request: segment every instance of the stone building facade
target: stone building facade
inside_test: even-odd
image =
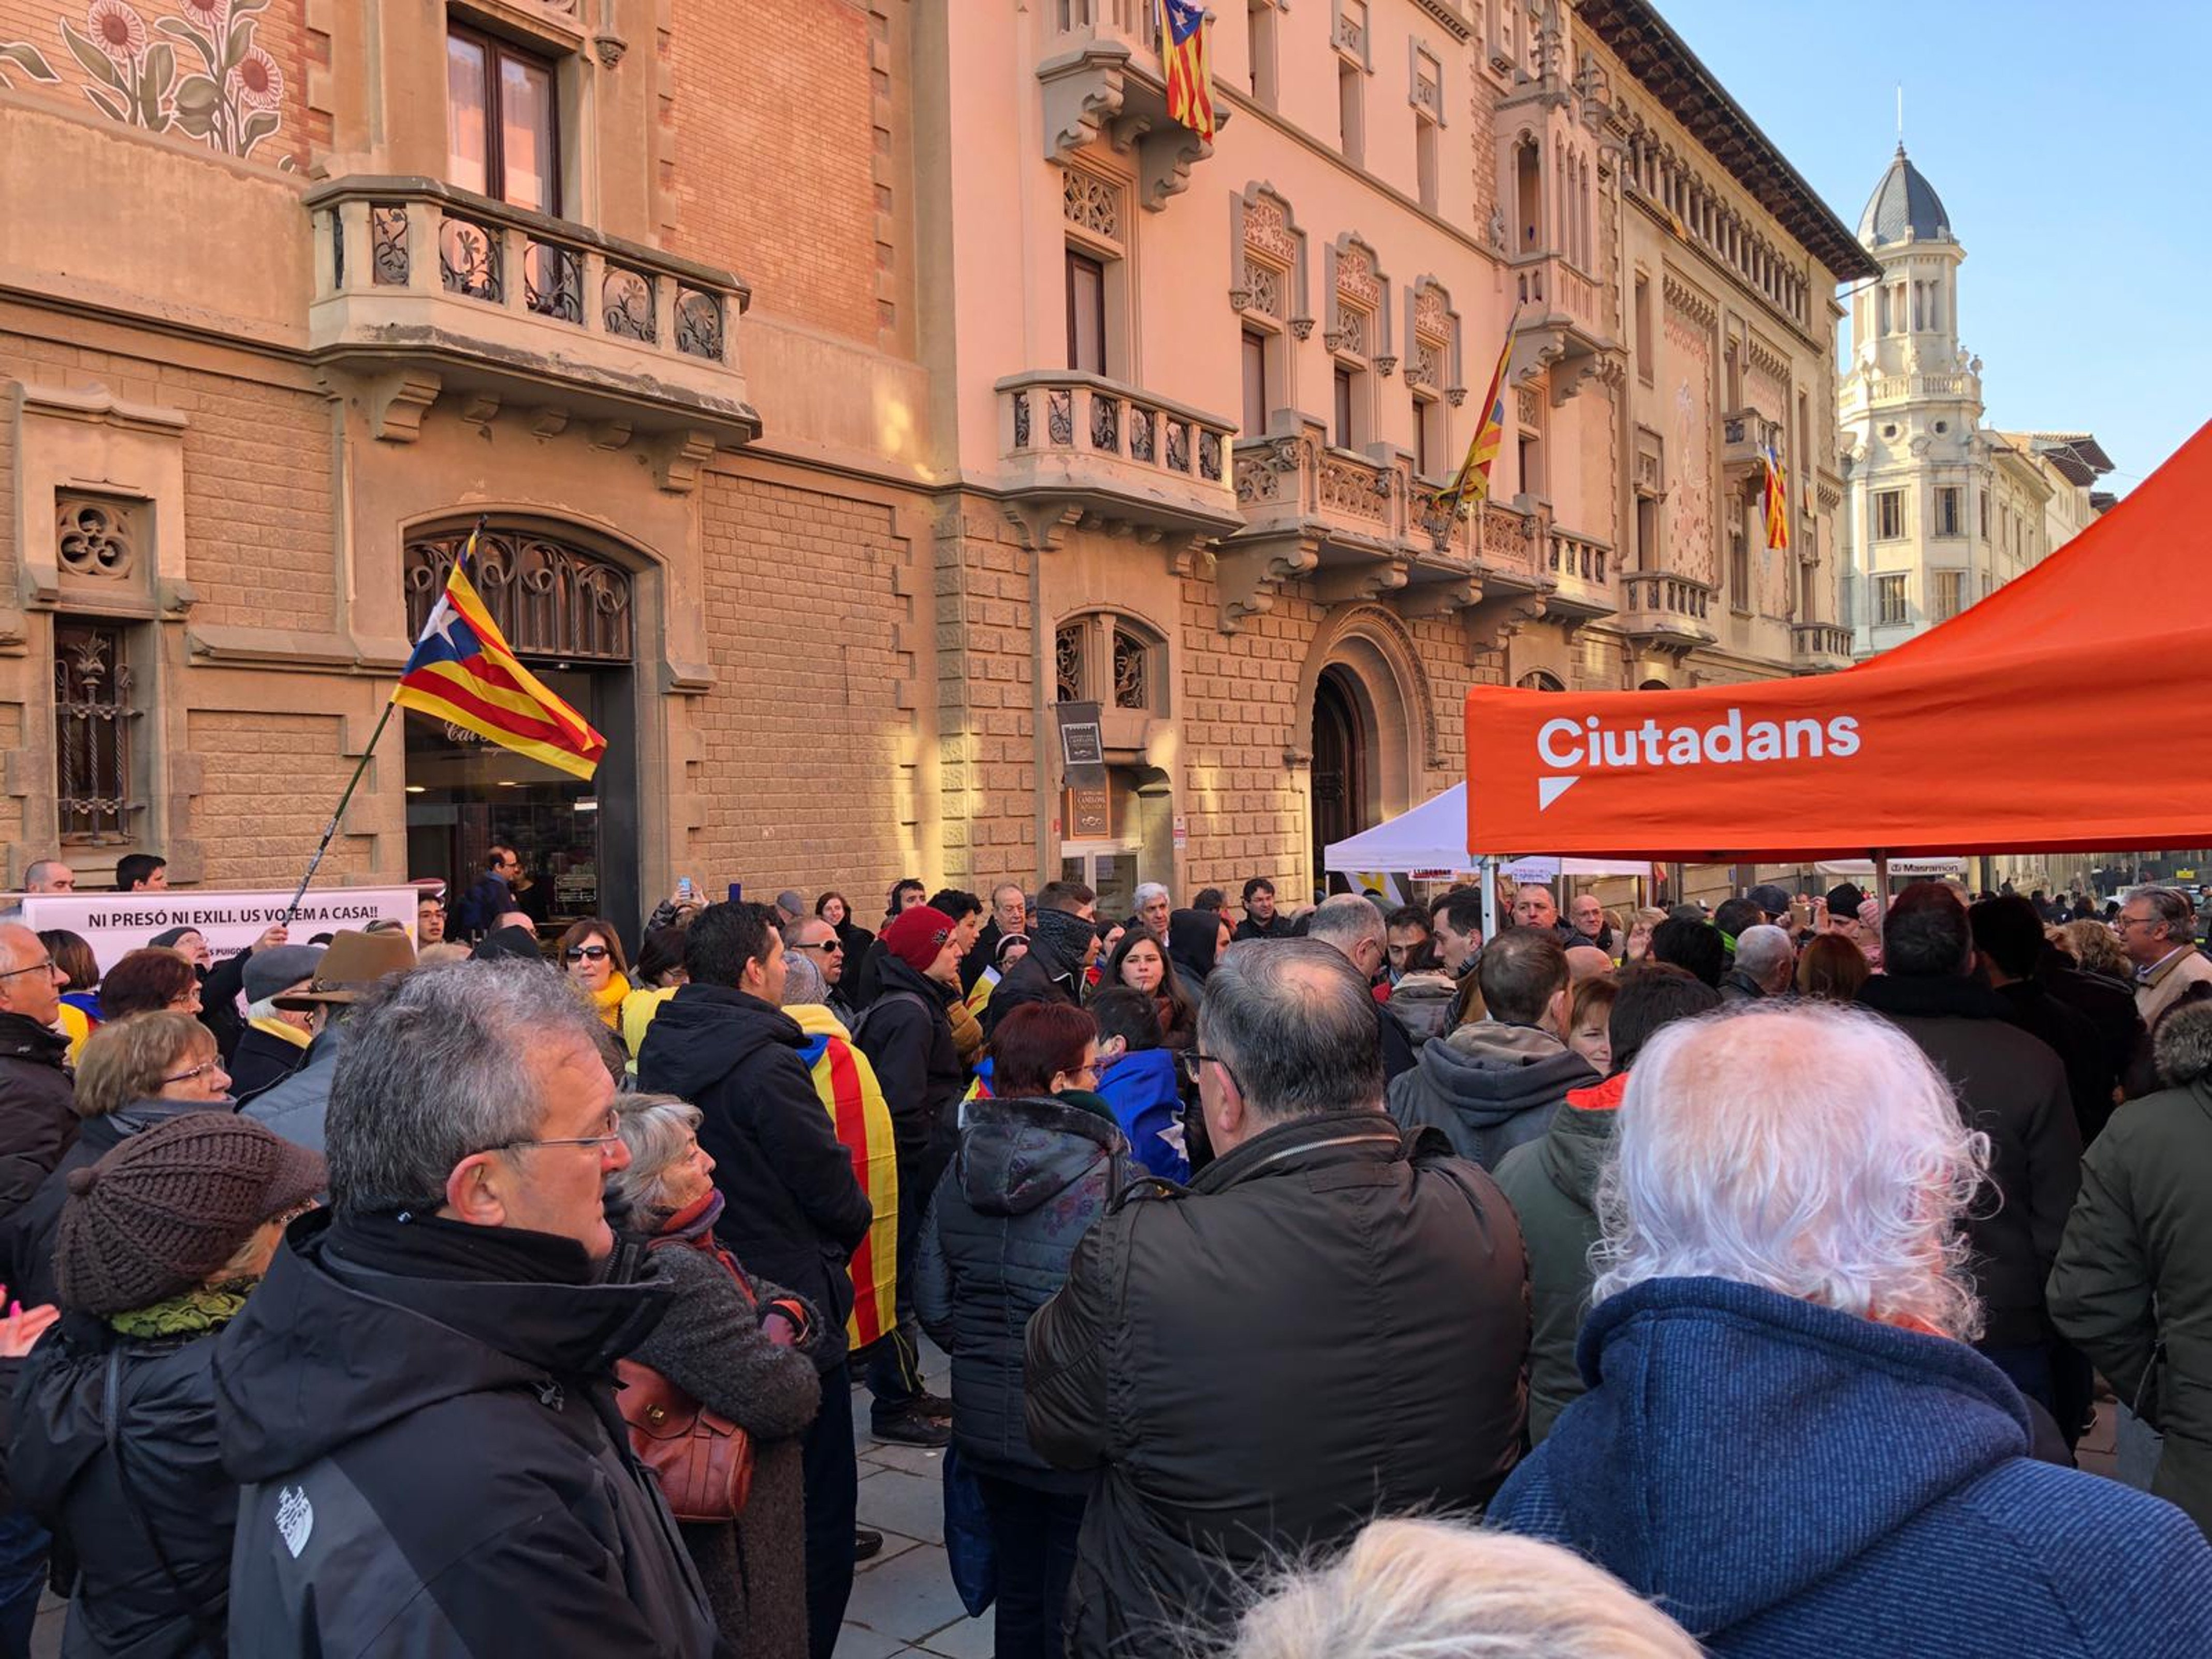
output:
[[[355,763],[370,764],[325,870],[345,880],[465,874],[495,840],[520,845],[560,915],[635,916],[676,883],[843,888],[863,918],[896,875],[970,885],[1076,871],[1121,902],[1137,882],[1311,884],[1321,845],[1420,801],[1461,772],[1460,696],[1470,682],[1633,687],[1808,672],[1840,663],[1834,556],[1833,289],[1872,262],[1642,0],[1332,0],[1221,9],[1212,46],[1223,125],[1210,145],[1168,120],[1146,0],[459,0],[408,7],[206,0],[0,0],[0,708],[8,875],[58,849],[92,885],[125,851],[161,851],[181,883],[280,885],[295,875]],[[474,526],[477,581],[527,660],[610,736],[609,760],[585,786],[406,714],[371,740],[413,634]],[[1445,522],[1428,498],[1456,465],[1510,322],[1507,441],[1480,513]],[[1055,705],[1097,702],[1105,788],[1064,788]],[[1753,460],[1773,438],[1796,483],[1790,553],[1765,553]]]

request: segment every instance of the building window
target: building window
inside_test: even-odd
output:
[[[54,626],[54,707],[59,841],[64,845],[106,846],[129,842],[131,819],[142,805],[132,797],[132,729],[137,718],[125,630],[119,627],[58,618]]]
[[[1729,580],[1731,605],[1736,611],[1748,614],[1753,606],[1751,557],[1747,541],[1741,535],[1731,536],[1729,546]]]
[[[1433,479],[1443,476],[1444,453],[1443,406],[1436,398],[1418,394],[1413,400],[1416,477]]]
[[[1416,115],[1417,199],[1424,209],[1432,213],[1437,211],[1439,198],[1438,130],[1437,124],[1425,115]]]
[[[1267,361],[1268,341],[1263,333],[1249,328],[1242,332],[1243,434],[1249,437],[1261,436],[1267,430],[1269,404]]]
[[[1106,273],[1104,262],[1071,247],[1066,252],[1066,269],[1068,367],[1071,370],[1102,375],[1106,374]]]
[[[1338,64],[1338,94],[1340,154],[1356,166],[1364,162],[1364,124],[1363,118],[1364,73],[1358,65],[1341,58]]]
[[[1540,497],[1545,494],[1540,437],[1533,433],[1524,432],[1518,437],[1517,453],[1521,493],[1532,497]]]
[[[1534,139],[1525,139],[1515,147],[1516,228],[1516,252],[1534,252],[1540,245],[1542,188],[1539,153]]]
[[[1978,491],[1978,517],[1977,532],[1979,538],[1986,540],[1990,537],[1990,513],[1989,492],[1985,489]]]
[[[484,33],[453,27],[447,34],[449,179],[457,186],[518,206],[556,216],[561,213],[556,77],[553,64]]]
[[[1656,368],[1652,306],[1650,279],[1639,273],[1635,279],[1633,318],[1634,343],[1639,378],[1645,386],[1656,384]]]
[[[1116,709],[1159,712],[1164,667],[1160,638],[1142,624],[1111,612],[1092,612],[1064,620],[1054,630],[1054,696],[1059,702],[1092,701]],[[1111,680],[1102,684],[1101,676],[1109,673]]]
[[[1875,499],[1876,521],[1875,534],[1877,539],[1900,539],[1905,533],[1902,491],[1885,490],[1877,493]]]
[[[1959,570],[1936,570],[1929,573],[1931,587],[1929,611],[1933,618],[1938,621],[1948,620],[1958,615],[1962,607],[1963,587],[1965,573]]]
[[[1114,683],[1113,706],[1121,709],[1148,710],[1152,708],[1151,678],[1152,649],[1149,642],[1127,629],[1116,625],[1112,631]]]
[[[1354,448],[1357,434],[1355,421],[1358,371],[1346,363],[1338,362],[1334,365],[1334,398],[1332,441],[1336,448],[1349,450]]]
[[[1248,0],[1249,86],[1253,98],[1262,105],[1272,108],[1277,98],[1277,15],[1273,0]]]
[[[1905,574],[1899,573],[1876,575],[1877,623],[1883,625],[1902,624],[1908,620]]]
[[[1086,683],[1085,647],[1089,627],[1086,620],[1062,624],[1054,634],[1055,701],[1065,703],[1085,701]]]
[[[1961,535],[1960,517],[1960,489],[1956,487],[1938,487],[1935,492],[1935,534],[1939,537],[1954,538]]]

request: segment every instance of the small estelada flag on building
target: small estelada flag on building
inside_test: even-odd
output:
[[[1211,143],[1217,127],[1212,95],[1208,30],[1205,7],[1194,0],[1158,0],[1161,50],[1169,117]]]
[[[441,720],[578,777],[590,780],[607,746],[605,738],[531,673],[515,657],[465,571],[477,541],[473,532],[428,620],[392,696],[392,702]]]
[[[1768,441],[1763,452],[1765,545],[1770,550],[1786,550],[1790,545],[1785,481],[1774,442]]]

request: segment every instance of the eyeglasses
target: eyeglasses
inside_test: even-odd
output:
[[[50,957],[25,966],[0,972],[0,978],[10,977],[27,973],[43,972],[57,977],[62,973],[57,963]]]
[[[798,950],[820,951],[825,954],[842,954],[845,948],[841,942],[833,939],[828,941],[812,944],[802,943],[794,944],[790,948]]]
[[[223,1073],[223,1068],[219,1060],[210,1060],[179,1073],[162,1077],[161,1082],[163,1086],[185,1083],[212,1073]],[[227,1081],[228,1074],[224,1073]]]
[[[1243,1085],[1224,1058],[1192,1049],[1182,1052],[1183,1066],[1187,1076],[1194,1083],[1198,1080],[1200,1067],[1206,1063],[1217,1064],[1242,1095]]]
[[[611,954],[609,948],[602,945],[588,945],[571,947],[565,951],[565,959],[570,962],[586,960],[596,962],[606,959]]]
[[[520,1150],[533,1147],[571,1146],[599,1147],[603,1150],[620,1140],[618,1109],[611,1105],[603,1120],[603,1133],[598,1135],[565,1138],[540,1138],[514,1140],[488,1150],[497,1151]]]
[[[2164,919],[2158,916],[2132,917],[2123,915],[2116,918],[2112,925],[2115,932],[2123,933],[2133,926],[2156,926]]]

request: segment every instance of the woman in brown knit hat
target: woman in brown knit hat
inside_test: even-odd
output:
[[[211,1357],[216,1338],[262,1278],[287,1221],[311,1206],[327,1179],[323,1158],[232,1114],[195,1111],[131,1135],[94,1163],[70,1175],[54,1260],[64,1320],[25,1363],[7,1472],[17,1501],[52,1529],[80,1568],[64,1645],[70,1654],[222,1655],[236,1488],[218,1462]]]

